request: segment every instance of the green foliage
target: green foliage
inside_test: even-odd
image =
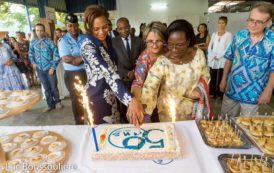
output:
[[[30,6],[29,11],[30,16],[34,16],[35,17],[31,20],[30,18],[31,22],[32,26],[33,26],[38,23],[40,22],[39,11],[39,9],[35,7],[31,7]]]
[[[27,24],[28,26],[26,14],[26,10],[25,6],[21,5],[17,5],[20,6],[21,6],[23,10],[21,11],[22,10],[13,9],[11,5],[13,4],[6,2],[1,2],[0,5],[0,20],[4,27],[17,26],[14,24],[18,24],[18,30],[23,30],[23,29]],[[38,8],[32,7],[29,8],[29,13],[32,18],[31,22],[32,24],[33,25],[39,22],[39,12]]]
[[[65,29],[65,18],[67,14],[65,13],[59,12],[55,12],[56,17],[57,21],[61,22],[61,25],[56,24],[55,28],[61,28],[62,30]]]

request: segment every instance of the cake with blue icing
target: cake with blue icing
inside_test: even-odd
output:
[[[174,159],[179,158],[181,154],[180,149],[179,143],[176,136],[176,131],[173,135],[174,129],[174,125],[170,123],[155,123],[153,124],[143,124],[140,129],[128,124],[120,125],[106,125],[103,129],[99,136],[97,136],[99,147],[99,151],[93,151],[92,156],[93,160],[136,160],[159,159]]]

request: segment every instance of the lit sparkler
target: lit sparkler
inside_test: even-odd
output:
[[[175,151],[175,145],[176,147],[175,142],[175,129],[176,113],[176,105],[174,100],[170,95],[169,100],[169,106],[170,114],[172,119],[173,129],[173,134],[172,132],[173,136],[173,148]]]
[[[90,104],[87,94],[86,90],[87,90],[84,85],[83,85],[81,80],[80,80],[78,76],[75,77],[76,81],[74,84],[75,87],[77,91],[79,91],[81,94],[83,106],[84,108],[87,112],[87,116],[90,127],[91,127],[94,140],[95,146],[97,153],[99,150],[99,148],[97,139],[95,130],[93,122],[94,121],[93,118],[93,114],[90,108],[89,104]]]

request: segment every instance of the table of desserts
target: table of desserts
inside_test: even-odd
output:
[[[91,159],[91,151],[95,150],[92,134],[89,126],[72,126],[68,125],[60,126],[4,126],[0,127],[0,136],[6,135],[23,131],[36,130],[47,130],[55,132],[63,136],[67,140],[69,153],[65,162],[65,164],[60,172],[64,172],[69,173],[69,172],[90,173],[118,173],[122,172],[133,173],[171,173],[169,172],[178,173],[184,172],[193,173],[222,173],[223,170],[218,160],[218,156],[224,153],[255,154],[262,154],[258,149],[253,146],[249,149],[225,149],[219,148],[219,149],[210,147],[205,144],[202,138],[195,121],[185,121],[183,122],[176,122],[175,125],[176,131],[182,152],[182,159],[176,160],[145,160],[103,161],[95,161]],[[104,125],[95,127],[97,135],[101,133],[100,131]]]

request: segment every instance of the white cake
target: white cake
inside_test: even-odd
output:
[[[92,154],[92,158],[95,160],[134,160],[157,159],[175,159],[181,157],[180,147],[176,136],[176,132],[173,136],[174,128],[174,124],[161,123],[163,124],[146,124],[142,125],[140,129],[138,129],[131,125],[110,125],[106,126],[101,134],[97,136],[99,148],[98,152],[94,151]]]

